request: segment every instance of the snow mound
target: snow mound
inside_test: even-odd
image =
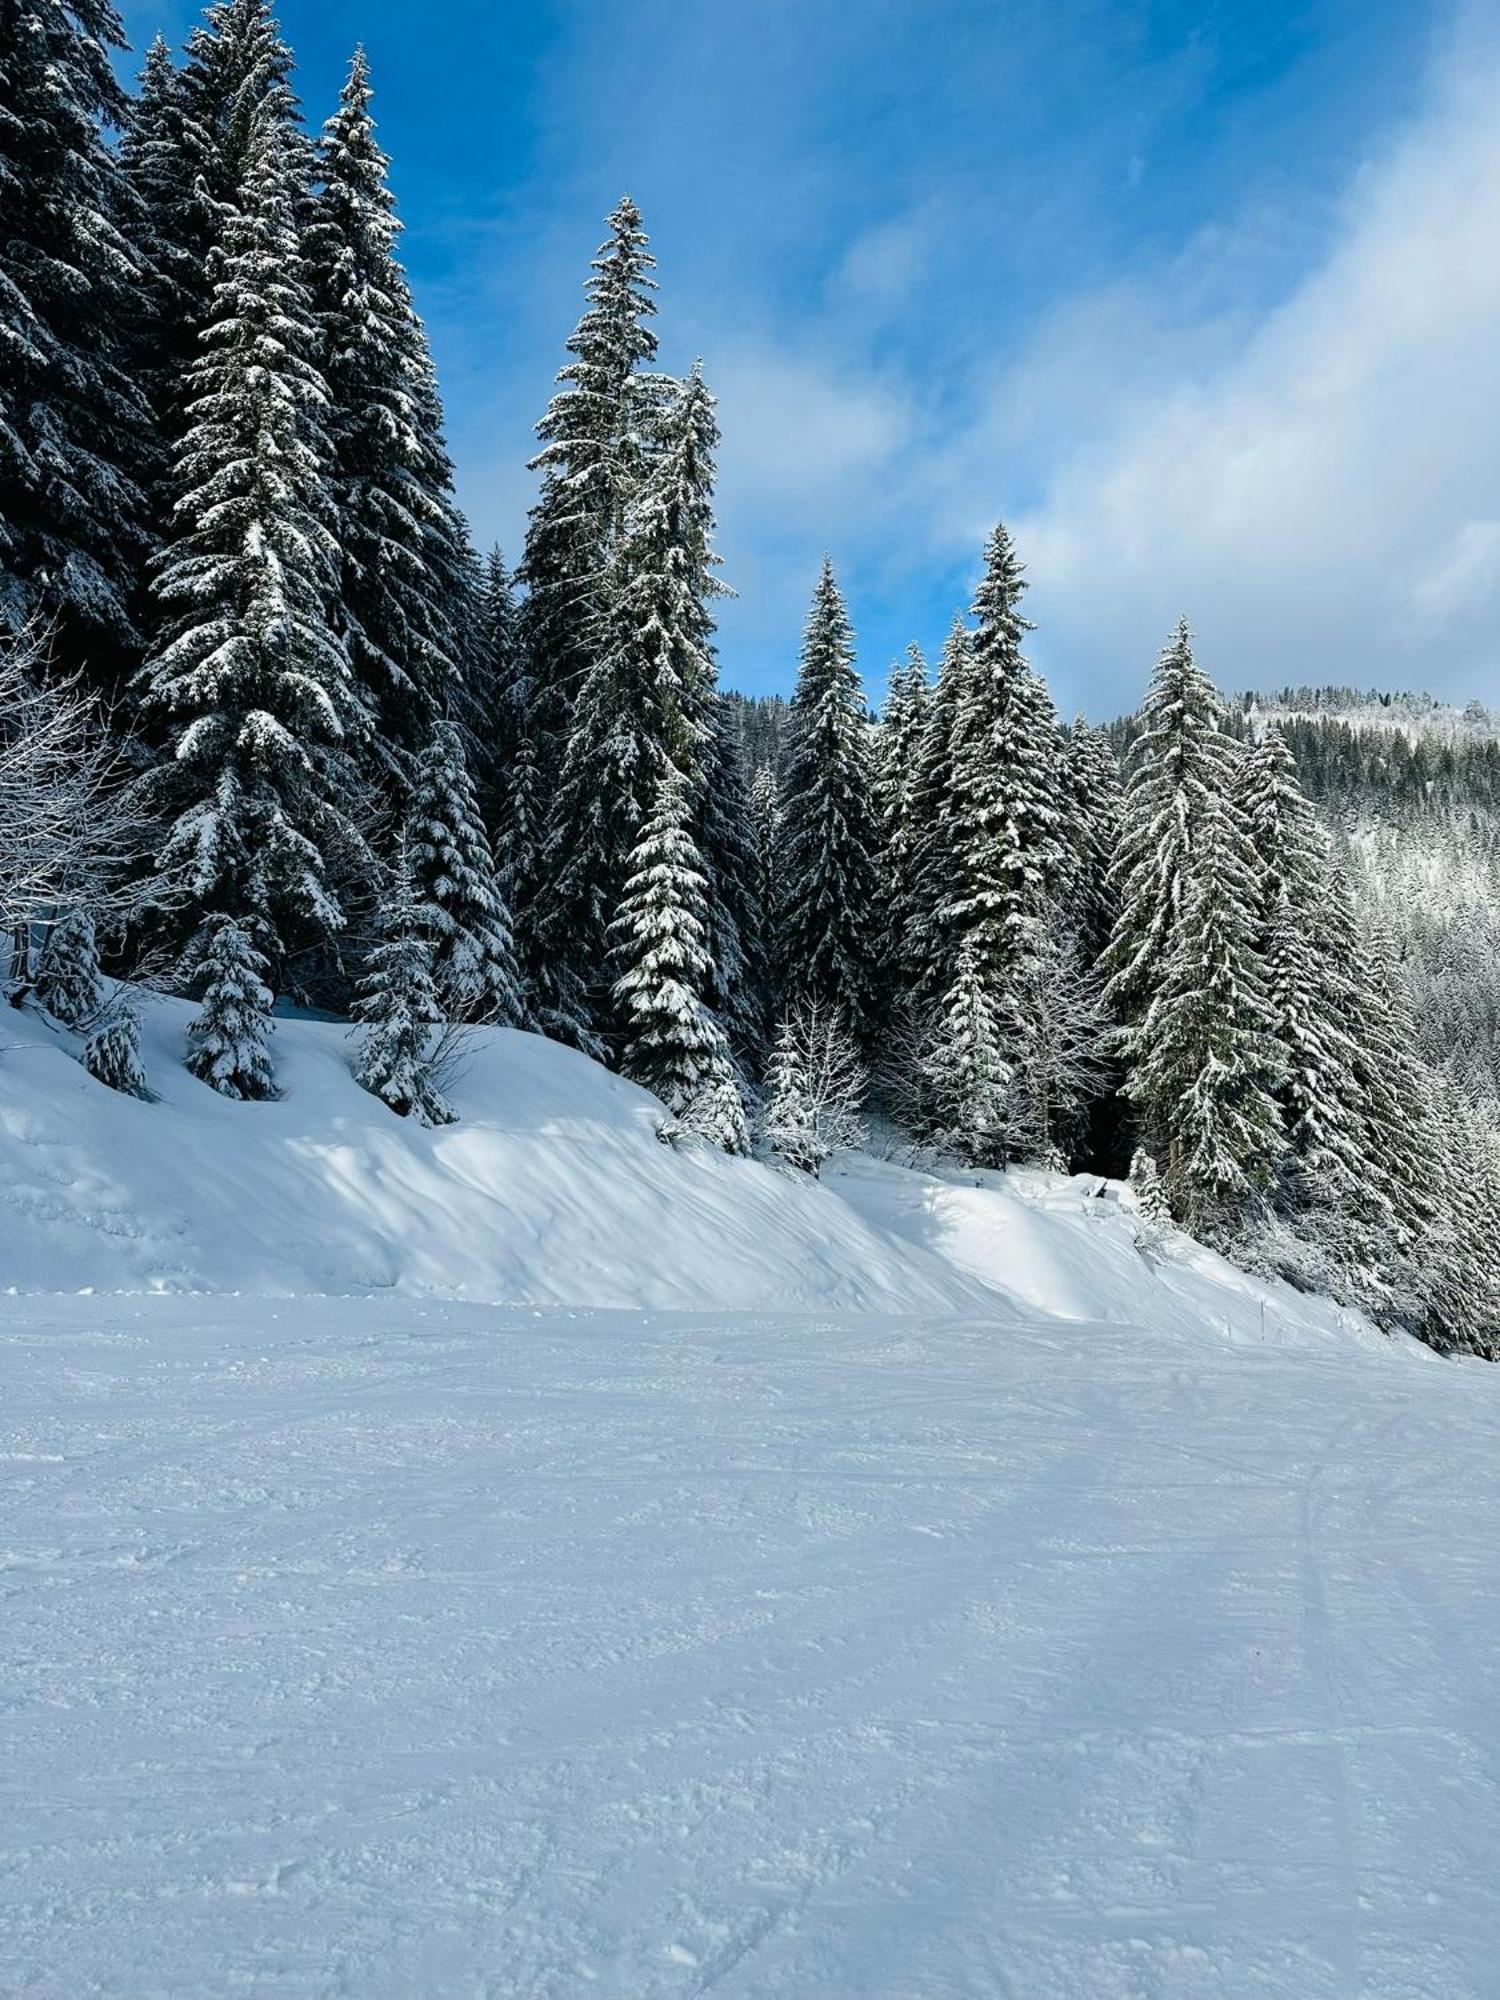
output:
[[[283,1098],[267,1105],[227,1102],[186,1072],[181,1059],[189,1005],[156,998],[145,1005],[144,1056],[156,1103],[127,1099],[92,1080],[76,1060],[77,1040],[22,1012],[0,1018],[0,1286],[22,1291],[203,1291],[293,1295],[388,1291],[491,1302],[584,1307],[972,1309],[983,1287],[927,1251],[893,1239],[828,1190],[708,1149],[670,1149],[655,1137],[662,1107],[648,1094],[573,1051],[519,1031],[476,1030],[450,1091],[462,1115],[457,1125],[430,1132],[397,1117],[353,1083],[346,1028],[300,1017],[278,1020],[273,1047]]]

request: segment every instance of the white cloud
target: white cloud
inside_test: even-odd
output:
[[[1035,584],[1035,609],[1051,647],[1102,709],[1131,689],[1102,686],[1107,661],[1139,680],[1172,618],[1185,608],[1199,634],[1205,663],[1224,685],[1319,679],[1406,683],[1493,697],[1500,669],[1500,281],[1500,59],[1471,43],[1440,69],[1421,119],[1356,178],[1331,251],[1289,299],[1226,347],[1218,320],[1193,325],[1118,294],[1069,310],[1069,344],[1028,354],[996,392],[990,418],[1012,436],[1030,390],[1061,410],[1073,380],[1088,426],[1047,480],[1041,502],[1016,526]]]

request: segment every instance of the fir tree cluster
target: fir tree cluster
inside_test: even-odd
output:
[[[720,692],[715,647],[715,400],[698,366],[677,377],[658,368],[655,259],[632,200],[612,212],[538,437],[537,492],[514,582],[498,552],[480,562],[456,503],[432,358],[398,254],[399,231],[361,50],[318,138],[303,127],[288,52],[266,0],[214,0],[179,57],[158,40],[131,98],[113,80],[121,27],[107,0],[17,0],[0,53],[0,395],[0,685],[95,701],[130,799],[93,862],[14,867],[12,983],[87,1041],[88,1067],[116,1088],[144,1093],[135,1012],[100,976],[99,917],[112,913],[108,954],[123,977],[169,943],[174,977],[201,997],[186,1060],[203,1083],[237,1100],[275,1094],[272,1017],[279,1000],[338,1009],[357,1023],[356,1077],[398,1115],[445,1123],[444,1050],[467,1023],[527,1025],[611,1062],[662,1100],[662,1138],[748,1151],[754,1116],[788,1167],[809,1171],[861,1136],[870,1103],[935,1152],[973,1167],[1126,1168],[1155,1242],[1173,1219],[1207,1241],[1355,1301],[1449,1349],[1500,1350],[1496,1123],[1423,1058],[1392,940],[1371,924],[1276,725],[1222,703],[1178,629],[1129,728],[1064,726],[1028,657],[1024,566],[1003,524],[989,538],[973,603],[951,628],[934,675],[916,649],[895,666],[879,721],[868,710],[849,616],[831,561],[817,577],[792,701],[754,706]]]

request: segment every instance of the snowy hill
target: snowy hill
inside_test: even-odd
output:
[[[9,1021],[0,1074],[0,1282],[28,1295],[0,1298],[0,1681],[9,1728],[0,1762],[0,1992],[65,2000],[191,2000],[234,1991],[298,2000],[488,1994],[495,2000],[1237,2000],[1488,2000],[1500,1937],[1500,1796],[1489,1763],[1500,1676],[1492,1575],[1500,1527],[1500,1372],[1379,1335],[1352,1314],[1247,1277],[1178,1236],[1146,1243],[1122,1190],[1044,1175],[930,1174],[853,1156],[822,1186],[656,1141],[652,1100],[577,1056],[520,1034],[485,1034],[455,1090],[465,1122],[433,1134],[394,1118],[353,1086],[337,1025],[280,1022],[281,1103],[228,1105],[180,1069],[181,1006],[150,1009],[151,1106],[103,1092],[36,1019]]]
[[[181,1063],[189,1004],[157,999],[148,1005],[144,1054],[156,1104],[126,1098],[95,1083],[76,1062],[73,1040],[31,1015],[6,1014],[0,1028],[0,1286],[31,1290],[195,1290],[296,1294],[391,1290],[516,1303],[580,1306],[781,1308],[807,1304],[904,1310],[973,1305],[977,1288],[927,1253],[889,1243],[837,1197],[759,1165],[705,1150],[674,1151],[654,1136],[662,1108],[647,1094],[572,1051],[530,1035],[487,1029],[473,1035],[451,1092],[464,1115],[458,1124],[430,1132],[395,1116],[352,1082],[347,1031],[333,1022],[282,1019],[275,1030],[283,1099],[270,1104],[233,1104],[191,1077]]]
[[[189,1004],[157,999],[146,1007],[145,1055],[154,1104],[110,1092],[82,1071],[73,1038],[32,1014],[7,1014],[0,1072],[0,1288],[26,1292],[196,1291],[296,1296],[376,1292],[570,1308],[949,1310],[1104,1321],[1137,1317],[1147,1296],[1157,1319],[1206,1323],[1238,1339],[1380,1340],[1358,1317],[1251,1278],[1176,1235],[1168,1254],[1143,1258],[1128,1197],[1119,1187],[1034,1173],[931,1175],[861,1157],[836,1163],[820,1184],[706,1148],[671,1149],[655,1137],[662,1109],[648,1094],[568,1048],[511,1030],[476,1031],[452,1087],[462,1120],[432,1132],[395,1116],[352,1082],[347,1031],[337,1023],[295,1018],[277,1022],[279,1102],[247,1105],[227,1101],[187,1074],[180,1057]]]

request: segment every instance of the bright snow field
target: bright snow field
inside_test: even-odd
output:
[[[401,1302],[163,1299],[7,1302],[0,1547],[0,1992],[50,1996],[402,2000],[677,2000],[1491,2000],[1500,1959],[1497,1377],[1404,1348],[1237,1344],[1210,1330],[932,1316],[579,1314]]]
[[[163,1003],[149,1019],[153,1105],[116,1098],[81,1073],[66,1039],[18,1015],[0,1062],[0,1414],[0,1993],[55,2000],[574,2000],[1495,2000],[1500,1952],[1500,1370],[1439,1359],[1175,1241],[1144,1252],[1118,1191],[1037,1176],[926,1176],[855,1159],[825,1187],[656,1143],[652,1100],[573,1055],[517,1034],[481,1037],[458,1089],[463,1124],[420,1134],[354,1089],[339,1028],[288,1021],[276,1035],[286,1097],[271,1106],[226,1105],[180,1070],[182,1008]]]

